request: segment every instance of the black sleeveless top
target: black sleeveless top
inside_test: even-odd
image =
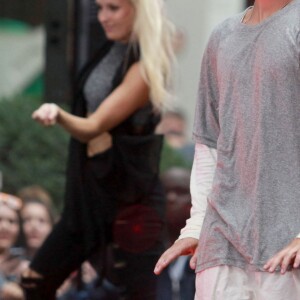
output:
[[[152,201],[151,191],[156,188],[155,203],[154,207],[160,217],[163,217],[164,211],[164,197],[161,189],[157,189],[157,185],[161,185],[158,179],[159,173],[159,166],[160,154],[162,146],[162,137],[153,133],[161,117],[153,111],[153,107],[150,100],[147,105],[138,110],[127,119],[110,131],[113,138],[113,144],[110,154],[112,163],[110,167],[116,179],[106,184],[111,184],[116,192],[117,201],[126,205],[130,205],[136,203],[143,203],[151,207]],[[87,177],[84,176],[86,164],[89,159],[86,154],[86,145],[72,138],[69,145],[69,156],[67,168],[67,175],[65,201],[65,206],[63,211],[62,218],[67,222],[69,230],[73,233],[81,236],[87,252],[89,252],[94,240],[98,238],[91,220],[91,208],[86,200],[88,194],[87,187]],[[72,105],[72,113],[78,116],[86,116],[87,112],[86,101],[84,94],[84,86],[91,73],[95,67],[102,60],[114,44],[108,41],[96,56],[83,70],[76,85],[77,89],[75,99]],[[139,60],[139,55],[138,50],[132,48],[125,57],[121,65],[114,76],[111,91],[113,91],[122,81],[127,71],[131,65]],[[99,214],[98,218],[106,218]],[[101,160],[99,166],[101,169]]]

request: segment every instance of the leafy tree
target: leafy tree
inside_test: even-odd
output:
[[[65,173],[68,139],[68,135],[60,128],[56,126],[49,128],[43,128],[31,119],[31,114],[41,103],[40,99],[29,97],[20,96],[14,99],[0,101],[0,170],[3,175],[3,192],[15,193],[21,188],[27,185],[37,184],[43,187],[50,193],[57,208],[61,208],[65,185]]]

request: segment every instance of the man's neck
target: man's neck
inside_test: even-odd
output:
[[[252,22],[258,23],[261,22],[290,3],[294,0],[276,0],[278,1],[272,0],[256,0],[254,6],[252,16]]]

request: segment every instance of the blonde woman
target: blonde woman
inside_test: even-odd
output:
[[[100,264],[101,277],[107,279],[118,287],[122,287],[120,294],[124,299],[155,299],[155,279],[151,270],[161,250],[161,228],[164,209],[164,200],[158,177],[158,167],[161,144],[161,137],[153,134],[160,117],[159,112],[166,104],[169,95],[167,89],[171,75],[171,64],[173,57],[173,27],[164,14],[163,0],[96,0],[99,7],[98,18],[109,40],[94,60],[85,67],[78,82],[78,89],[71,114],[54,104],[44,104],[33,113],[33,119],[45,126],[59,125],[71,134],[70,155],[67,173],[66,201],[62,218],[33,260],[28,271],[23,275],[23,285],[27,291],[27,299],[54,299],[55,291],[65,278],[85,260],[95,253],[101,253],[103,258]],[[110,252],[109,257],[104,254]]]

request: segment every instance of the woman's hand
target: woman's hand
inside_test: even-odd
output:
[[[180,240],[179,240],[172,245],[169,249],[164,252],[158,261],[155,267],[154,272],[157,276],[158,275],[173,261],[180,256],[185,255],[192,255],[192,257],[190,261],[190,267],[194,270],[196,266],[197,252],[198,240],[193,238],[184,238]]]
[[[0,293],[0,299],[5,300],[25,300],[22,288],[16,283],[14,282],[6,282],[2,287]]]
[[[91,114],[87,117],[74,115],[66,111],[55,104],[44,104],[32,114],[32,118],[44,126],[51,126],[57,123],[62,127],[76,139],[83,143],[87,143],[91,140],[103,133],[108,132],[126,120],[139,109],[145,106],[149,101],[149,87],[141,72],[140,63],[136,63],[131,66],[121,84],[112,91],[103,101],[96,111]]]
[[[42,105],[37,109],[37,110],[33,112],[32,117],[33,119],[44,126],[51,126],[56,124],[59,113],[59,108],[56,104],[52,103],[46,103]]]
[[[298,268],[300,265],[300,238],[296,238],[286,247],[275,255],[270,259],[269,258],[268,262],[265,264],[264,269],[272,274],[279,265],[281,269],[281,274],[285,274],[287,270],[289,265],[292,265],[293,268]]]

